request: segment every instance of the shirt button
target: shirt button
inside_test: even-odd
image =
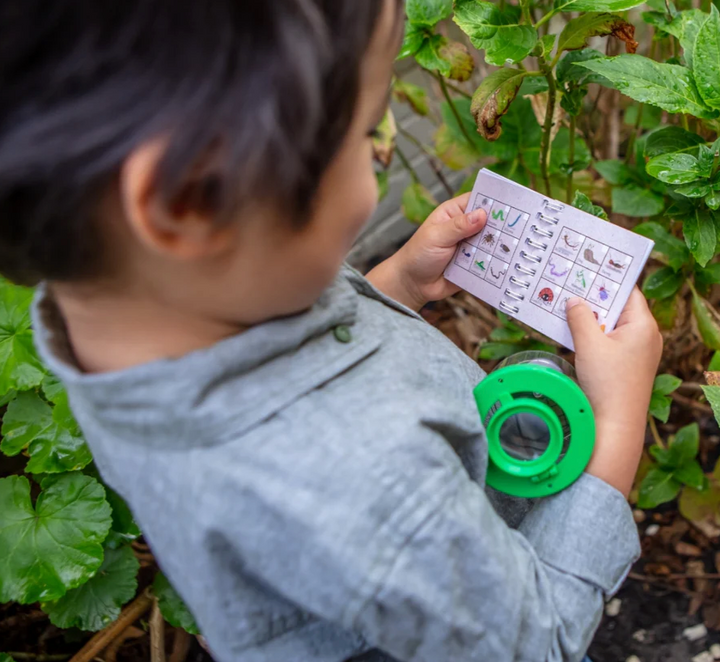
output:
[[[335,327],[333,331],[335,338],[338,342],[349,344],[352,340],[352,335],[350,329],[344,325],[340,325]]]

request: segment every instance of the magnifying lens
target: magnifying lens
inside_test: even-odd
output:
[[[529,351],[517,354],[505,360],[475,388],[474,394],[481,418],[486,428],[489,452],[489,462],[486,483],[494,489],[513,496],[528,498],[548,496],[564,490],[579,478],[589,463],[595,443],[595,420],[589,401],[578,384],[574,368],[564,359],[546,352]]]

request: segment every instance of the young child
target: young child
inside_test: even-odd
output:
[[[424,304],[456,291],[441,276],[457,242],[483,228],[483,213],[463,214],[467,196],[443,204],[403,249],[364,278],[341,263],[377,200],[370,139],[383,114],[403,22],[399,0],[126,0],[118,2],[15,0],[3,4],[0,47],[0,266],[8,277],[28,284],[42,281],[34,314],[40,353],[63,381],[104,479],[128,501],[165,572],[193,612],[219,662],[339,662],[349,660],[538,662],[582,659],[600,618],[604,600],[618,588],[640,548],[627,500],[643,445],[646,410],[661,350],[661,337],[641,295],[635,291],[616,331],[604,336],[586,305],[576,302],[569,312],[580,378],[597,418],[597,449],[586,474],[565,492],[525,508],[493,506],[484,488],[488,449],[471,391],[485,375],[416,313]]]

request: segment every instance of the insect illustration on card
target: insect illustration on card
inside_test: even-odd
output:
[[[568,234],[567,233],[563,235],[563,239],[565,243],[569,248],[573,250],[577,249],[580,245],[580,243],[579,242],[574,244],[572,243]]]
[[[479,270],[484,271],[482,272],[486,271],[485,262],[484,260],[480,261],[475,261],[475,264]]]
[[[598,262],[594,255],[593,249],[596,247],[592,245],[588,248],[584,250],[584,258],[586,262],[599,266],[600,266],[600,262]]]
[[[538,298],[542,300],[545,303],[552,303],[555,296],[553,290],[550,288],[544,288],[538,293]]]
[[[485,234],[484,234],[481,240],[482,245],[491,246],[495,244],[496,238],[494,233],[489,232]]]
[[[598,286],[598,296],[600,300],[604,302],[608,300],[610,295],[607,289],[606,288],[606,283],[602,283],[602,284]]]
[[[512,251],[512,249],[507,245],[501,241],[500,244],[500,249],[505,253],[511,253]]]
[[[615,262],[614,260],[610,259],[608,262],[609,266],[619,270],[623,270],[625,269],[627,265],[622,263]]]
[[[575,285],[584,289],[586,288],[586,284],[585,273],[583,269],[578,269],[575,274]]]
[[[555,263],[551,262],[550,265],[550,272],[552,276],[557,277],[561,277],[565,276],[569,272],[569,268],[566,267],[564,271],[559,271]]]
[[[467,248],[463,247],[461,249],[463,255],[468,258],[472,258],[472,254]]]
[[[491,265],[490,270],[492,276],[495,280],[499,280],[505,275],[506,271],[506,269],[502,269],[497,272],[496,272]]]

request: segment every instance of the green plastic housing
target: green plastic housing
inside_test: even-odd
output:
[[[502,368],[490,374],[473,391],[482,421],[486,424],[489,453],[487,484],[497,490],[510,495],[526,498],[545,497],[564,490],[578,479],[589,463],[595,445],[595,420],[589,400],[573,379],[555,369],[535,364],[517,364]],[[522,413],[531,414],[540,418],[547,426],[549,433],[549,445],[540,457],[528,461],[511,457],[501,445],[500,432],[504,423],[513,416]],[[551,401],[563,412],[569,432],[568,440],[557,412],[542,400]]]

